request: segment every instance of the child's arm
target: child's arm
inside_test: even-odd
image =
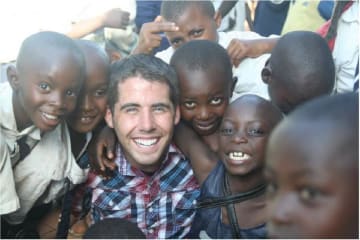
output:
[[[194,173],[200,184],[201,185],[215,166],[217,164],[218,158],[216,154],[212,151],[208,145],[204,143],[200,137],[190,128],[184,124],[180,122],[175,129],[174,140],[177,145],[182,151],[189,159],[194,171]]]
[[[129,19],[130,13],[122,10],[118,8],[115,8],[107,11],[100,15],[87,19],[79,21],[74,24],[70,30],[66,35],[72,38],[79,38],[83,37],[88,34],[92,33],[99,29],[106,27],[125,29],[129,23]]]
[[[271,52],[273,48],[276,44],[279,38],[277,37],[273,37],[275,38],[263,38],[247,40],[239,39],[232,39],[227,49],[229,55],[234,66],[237,67],[243,59],[247,57],[254,58],[258,57],[263,54],[267,53],[271,53]]]
[[[117,167],[114,161],[115,157],[115,148],[117,140],[116,135],[113,129],[106,126],[97,132],[89,144],[88,151],[90,166],[96,173],[105,177],[111,177],[110,171],[113,171]]]
[[[152,22],[144,23],[141,28],[139,34],[139,40],[137,45],[135,49],[133,50],[132,54],[136,54],[140,53],[151,54],[154,48],[156,48],[160,46],[162,37],[159,33],[165,32],[169,32],[178,31],[178,28],[175,24],[175,23],[163,21],[160,15]]]

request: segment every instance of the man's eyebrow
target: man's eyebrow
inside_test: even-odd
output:
[[[127,103],[123,105],[121,105],[120,110],[123,110],[130,107],[140,107],[140,105],[135,103]]]
[[[166,103],[154,103],[156,104],[152,104],[153,109],[155,107],[163,107],[169,109],[171,109],[171,105]]]

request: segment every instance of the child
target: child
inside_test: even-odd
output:
[[[84,181],[86,173],[77,166],[71,154],[69,135],[63,121],[67,115],[75,108],[77,96],[83,80],[84,64],[83,55],[71,39],[61,34],[53,32],[41,32],[32,35],[23,41],[17,60],[16,67],[9,67],[7,71],[9,82],[1,85],[1,137],[4,141],[1,147],[1,167],[5,164],[8,168],[1,168],[0,177],[8,177],[1,182],[10,182],[7,186],[1,185],[2,196],[1,201],[1,215],[5,214],[2,218],[2,237],[13,237],[19,229],[23,229],[29,224],[33,224],[33,220],[27,214],[33,207],[51,202],[64,191],[67,177],[74,184]],[[3,199],[11,201],[3,203]]]
[[[277,38],[271,39],[262,38],[261,36],[253,32],[242,32],[238,31],[226,32],[217,32],[217,28],[220,26],[221,18],[215,16],[215,10],[211,1],[162,1],[161,14],[162,20],[160,23],[156,22],[144,24],[139,35],[140,37],[139,44],[135,52],[138,51],[148,53],[148,50],[158,46],[160,37],[157,33],[164,31],[170,43],[171,47],[155,55],[168,63],[175,50],[185,43],[191,40],[198,40],[203,39],[213,41],[218,43],[226,49],[234,66],[234,74],[238,79],[234,94],[239,95],[246,93],[253,93],[258,94],[268,99],[266,85],[262,82],[260,73],[269,55],[264,53],[269,53],[274,45]],[[246,57],[253,57],[244,59]]]
[[[265,181],[263,175],[263,171],[265,148],[269,134],[277,123],[282,119],[282,115],[280,111],[269,102],[255,95],[244,95],[230,104],[225,113],[219,132],[219,149],[218,153],[221,160],[202,184],[200,197],[198,201],[202,207],[198,209],[194,220],[190,236],[198,238],[205,234],[211,238],[265,238]],[[227,205],[226,198],[233,197],[237,197],[247,194],[246,200],[239,198]],[[218,206],[210,206],[215,200],[220,200]],[[235,217],[232,220],[231,215]]]
[[[283,113],[287,114],[295,108],[306,101],[319,96],[329,94],[333,91],[335,76],[334,64],[331,53],[324,39],[314,32],[306,31],[293,31],[282,36],[274,48],[270,57],[261,73],[263,81],[268,85],[268,90],[271,101],[279,107]]]
[[[172,57],[170,63],[175,69],[178,76],[180,88],[180,103],[181,119],[191,127],[211,148],[215,153],[218,149],[217,142],[217,132],[221,123],[223,115],[229,103],[237,79],[232,77],[232,68],[230,59],[225,49],[218,44],[214,42],[206,40],[199,40],[187,43],[178,49]]]
[[[88,165],[87,150],[88,145],[97,127],[102,125],[106,110],[107,100],[107,94],[106,94],[109,82],[109,76],[110,60],[105,51],[94,42],[86,40],[75,40],[76,43],[83,53],[86,65],[85,80],[80,92],[75,110],[71,113],[67,119],[67,121],[71,138],[71,146],[72,152],[80,166],[84,168]],[[57,219],[61,210],[59,209],[45,217],[39,227],[39,233],[42,238],[54,238],[57,223]],[[72,201],[81,201],[81,199],[75,199]],[[77,197],[81,198],[81,194]],[[75,230],[70,233],[75,232]]]
[[[85,233],[83,237],[85,239],[100,239],[98,238],[107,239],[144,239],[146,238],[144,234],[138,227],[136,224],[124,219],[118,218],[107,218],[109,219],[104,219],[90,226],[88,230]]]
[[[268,198],[268,230],[271,238],[346,238],[358,239],[359,185],[358,179],[359,175],[359,157],[358,153],[359,139],[359,115],[358,94],[353,93],[330,96],[326,96],[310,101],[297,109],[278,125],[271,135],[267,149],[265,173],[268,184],[267,194]]]

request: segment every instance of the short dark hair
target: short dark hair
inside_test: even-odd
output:
[[[286,90],[291,90],[291,94],[305,101],[322,95],[326,95],[331,93],[333,89],[335,81],[335,67],[331,52],[325,40],[319,35],[310,31],[294,31],[288,33],[281,37],[272,51],[269,63],[272,71],[272,81],[278,81]]]
[[[168,21],[176,21],[179,17],[183,15],[186,10],[190,7],[194,7],[197,8],[202,11],[203,14],[208,17],[213,18],[215,14],[215,10],[213,5],[211,1],[206,0],[202,1],[196,1],[176,0],[170,1],[166,0],[168,1],[162,1],[160,15]]]
[[[47,57],[47,53],[55,50],[59,52],[65,52],[73,55],[80,67],[82,71],[82,75],[84,75],[85,69],[85,60],[81,50],[75,43],[73,39],[70,38],[63,34],[55,32],[49,31],[43,31],[31,35],[25,39],[22,43],[17,59],[16,63],[17,69],[21,70],[23,68],[30,62],[37,58]]]
[[[112,112],[115,104],[118,100],[119,95],[118,90],[118,84],[125,81],[127,79],[133,77],[141,77],[148,81],[156,81],[162,83],[164,83],[169,86],[170,94],[170,99],[175,108],[178,104],[179,100],[179,89],[178,80],[175,72],[173,68],[162,60],[156,57],[146,54],[137,54],[133,55],[130,55],[124,58],[119,61],[113,63],[110,70],[110,82],[108,90],[108,104]]]
[[[138,227],[136,224],[127,220],[118,218],[108,218],[97,222],[89,227],[82,238],[87,239],[144,239],[146,238],[144,234]]]
[[[175,69],[182,68],[189,70],[199,70],[206,71],[210,69],[214,69],[225,74],[226,78],[225,80],[228,80],[231,85],[232,81],[232,66],[230,58],[226,50],[220,45],[212,41],[206,40],[194,40],[186,43],[176,50],[172,57],[170,61],[170,65],[174,67]]]

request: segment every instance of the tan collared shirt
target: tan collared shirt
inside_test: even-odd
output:
[[[4,172],[9,172],[6,180],[0,182],[2,195],[11,196],[13,203],[17,198],[20,204],[16,209],[2,209],[3,198],[0,199],[2,213],[11,213],[4,216],[7,221],[12,224],[17,224],[22,222],[31,208],[36,205],[44,203],[48,203],[64,194],[65,190],[65,179],[69,178],[72,184],[78,184],[86,180],[87,170],[82,170],[77,164],[72,154],[70,137],[66,123],[59,124],[53,131],[46,133],[40,138],[40,131],[34,126],[30,127],[19,133],[17,130],[15,118],[12,110],[11,91],[8,87],[0,84],[0,98],[1,104],[0,109],[1,123],[1,138],[5,139],[8,151],[0,150],[1,162],[0,166],[5,165]],[[13,158],[16,158],[18,152],[16,140],[27,134],[29,136],[30,142],[34,140],[37,141],[29,154],[23,160],[15,162],[9,170],[9,162],[14,163]],[[10,176],[10,171],[12,171],[15,188],[15,194],[13,189],[7,183],[4,187],[3,182],[11,181]],[[3,175],[3,169],[1,169],[0,174]],[[7,89],[6,94],[2,89]]]

